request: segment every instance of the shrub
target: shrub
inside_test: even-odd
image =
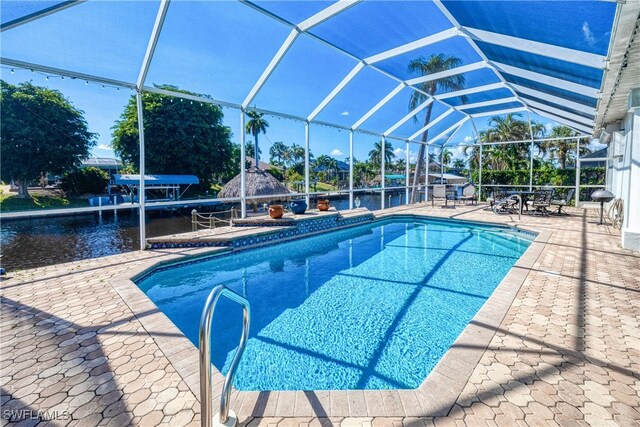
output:
[[[75,171],[64,173],[61,182],[61,187],[64,192],[70,195],[95,194],[99,194],[104,193],[109,180],[109,176],[106,172],[94,167],[89,167]]]

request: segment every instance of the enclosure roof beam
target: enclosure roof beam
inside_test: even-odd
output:
[[[525,111],[529,111],[524,107],[518,107],[514,108],[506,109],[502,109],[491,111],[473,114],[470,116],[474,118],[490,116],[506,114]]]
[[[257,95],[259,91],[264,85],[268,79],[282,60],[297,38],[300,33],[298,29],[294,27],[291,31],[261,75],[258,80],[254,85],[245,99],[242,103],[242,108],[247,108]]]
[[[356,65],[342,80],[321,102],[312,112],[307,118],[307,120],[311,121],[341,92],[344,88],[366,65],[364,61],[357,63]]]
[[[466,121],[470,119],[470,117],[466,116],[439,134],[428,142],[428,144],[432,144],[439,139],[446,135],[453,130],[456,129],[456,133],[458,128],[463,125]]]
[[[428,99],[411,111],[401,119],[393,125],[383,133],[386,136],[395,131],[399,127],[411,118],[413,117],[426,107],[433,102],[433,98],[428,98]]]
[[[431,121],[425,126],[416,132],[411,136],[409,138],[410,140],[414,140],[418,136],[426,131],[442,120],[454,111],[454,110],[453,106],[446,111],[435,119],[436,120]]]
[[[17,68],[41,72],[47,74],[65,76],[74,79],[89,81],[100,84],[118,87],[123,87],[132,89],[136,89],[136,84],[99,76],[72,71],[38,64],[1,57],[0,58],[0,64]]]
[[[292,29],[290,33],[265,69],[258,80],[254,85],[245,99],[242,103],[242,108],[247,108],[255,98],[282,60],[286,54],[293,45],[299,35],[308,30],[356,4],[362,0],[340,0],[307,19]]]
[[[403,89],[406,87],[406,83],[401,83],[397,86],[388,94],[381,100],[372,108],[368,111],[357,121],[353,125],[350,129],[354,130],[358,128],[376,112],[381,108],[394,97]]]
[[[479,41],[497,45],[551,58],[573,63],[599,69],[605,69],[607,57],[587,52],[529,40],[469,27],[460,27],[461,31],[473,39]]]
[[[157,44],[166,16],[170,2],[170,0],[161,0],[154,24],[142,64],[137,81],[137,90],[141,91],[146,79],[149,69]]]
[[[598,89],[580,84],[539,73],[534,72],[520,68],[496,62],[491,63],[498,69],[503,72],[544,84],[561,88],[576,93],[594,98],[599,98],[599,93]]]
[[[440,32],[411,42],[366,58],[364,60],[367,64],[371,64],[385,60],[420,48],[446,40],[455,36],[459,36],[460,32],[454,28],[448,29]]]
[[[487,67],[487,63],[483,61],[478,62],[458,67],[448,70],[415,78],[406,81],[408,85],[415,85],[444,78],[455,75],[461,74],[467,72],[476,70]]]
[[[518,98],[514,97],[509,97],[507,98],[503,98],[486,101],[469,104],[464,104],[457,107],[457,108],[462,110],[467,109],[477,108],[486,106],[497,105],[505,103],[514,102],[522,102]]]
[[[297,26],[301,32],[305,32],[329,19],[334,16],[355,5],[362,0],[339,0],[326,8],[300,23]]]
[[[542,110],[544,110],[561,117],[564,117],[577,123],[582,124],[587,127],[593,127],[593,120],[566,111],[549,106],[545,104],[530,100],[528,100],[527,103],[530,107]]]
[[[500,82],[499,83],[487,84],[488,85],[479,86],[461,90],[439,94],[435,95],[434,97],[439,100],[468,95],[480,92],[493,90],[503,88],[505,87],[504,83]]]
[[[42,9],[27,15],[18,18],[0,25],[0,32],[6,31],[47,16],[66,9],[86,2],[88,0],[73,0],[69,1],[66,1],[59,3],[47,8]]]
[[[560,105],[562,105],[568,108],[588,114],[592,115],[596,115],[596,109],[583,104],[572,101],[532,89],[522,86],[513,84],[513,87],[519,92],[523,94],[535,97],[541,99]],[[525,102],[527,102],[527,98],[520,98]]]
[[[587,136],[591,136],[592,130],[583,126],[584,125],[577,124],[568,119],[553,114],[548,112],[531,107],[531,110],[537,114],[546,117],[571,128],[576,131],[582,133]]]
[[[489,60],[483,51],[479,47],[471,37],[467,37],[466,39],[470,45],[482,59],[485,63],[487,67],[491,68],[495,74],[502,82],[508,90],[509,89],[513,94],[513,95],[519,98],[518,94],[515,91],[493,64]],[[442,3],[441,0],[433,0],[434,3],[445,16],[458,30],[463,31],[463,29],[460,24],[457,20]]]

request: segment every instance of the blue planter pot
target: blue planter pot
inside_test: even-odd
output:
[[[297,215],[300,214],[304,214],[307,208],[307,203],[303,200],[294,200],[290,202],[290,206],[289,207],[292,212]]]

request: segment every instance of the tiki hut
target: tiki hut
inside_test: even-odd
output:
[[[257,212],[257,207],[259,203],[268,203],[274,200],[273,195],[287,194],[291,192],[280,182],[268,172],[254,167],[252,167],[246,170],[246,197],[259,197],[250,201],[253,206],[253,210]],[[241,197],[241,174],[239,174],[228,182],[220,191],[218,195],[219,198],[237,198]],[[279,196],[278,201],[284,198]]]

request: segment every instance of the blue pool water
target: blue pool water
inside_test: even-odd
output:
[[[530,243],[530,237],[511,230],[446,221],[407,218],[383,221],[273,246],[213,258],[156,272],[142,279],[138,285],[196,346],[199,320],[206,297],[214,286],[223,284],[249,299],[252,310],[250,337],[234,383],[239,390],[284,390],[417,388],[466,326]],[[241,307],[222,298],[215,313],[212,328],[212,363],[225,374],[239,341],[241,327]]]

